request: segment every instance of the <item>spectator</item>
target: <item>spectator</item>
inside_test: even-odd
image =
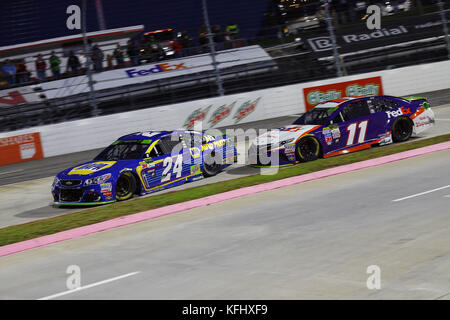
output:
[[[224,49],[224,35],[219,25],[214,25],[210,28],[212,28],[213,38],[213,42],[214,40],[216,50],[219,51]]]
[[[80,63],[79,58],[75,55],[73,51],[70,51],[69,56],[67,63],[67,68],[72,74],[73,75],[78,75],[79,73]]]
[[[183,30],[180,35],[179,37],[179,41],[181,44],[183,48],[182,52],[183,56],[187,56],[190,55],[191,48],[190,50],[190,48],[192,44],[192,38],[188,32],[187,30]]]
[[[131,63],[132,66],[136,66],[139,65],[139,54],[137,46],[130,40],[129,40],[127,44],[128,44],[127,49],[127,55],[129,56]]]
[[[165,57],[165,52],[159,43],[155,42],[153,43],[149,43],[150,47],[150,56],[151,61],[159,61],[164,59]]]
[[[239,29],[238,25],[231,21],[230,22],[227,26],[225,30],[226,33],[234,40],[238,39],[240,29],[239,31]]]
[[[336,9],[332,8],[334,9],[331,9],[331,15],[333,23],[333,27],[336,29],[338,28],[339,22],[338,15]]]
[[[7,59],[3,65],[2,68],[3,74],[5,78],[8,83],[8,85],[14,85],[16,82],[16,69],[13,63],[8,59]]]
[[[145,39],[141,46],[141,52],[143,52],[143,56],[146,60],[147,62],[150,61],[158,61],[164,59],[165,55],[164,51],[153,35],[150,35],[149,37]]]
[[[123,68],[125,66],[124,59],[124,55],[119,44],[117,44],[117,46],[113,53],[114,58],[116,59],[117,65],[119,68]]]
[[[40,82],[42,82],[46,80],[46,68],[47,66],[45,60],[43,59],[41,54],[38,54],[37,58],[35,62],[36,69],[37,73],[37,76]]]
[[[208,52],[208,43],[209,41],[207,35],[208,34],[207,31],[206,25],[203,25],[199,28],[198,33],[198,39],[199,43],[202,48],[202,52]]]
[[[325,29],[326,27],[326,14],[324,9],[323,6],[320,6],[318,10],[316,11],[315,15],[316,17],[319,21],[319,27]]]
[[[30,73],[27,69],[27,67],[24,59],[21,59],[17,65],[16,64],[17,74],[17,78],[19,83],[21,84],[29,82],[30,77]]]
[[[113,57],[114,58],[112,54],[107,54],[106,58],[107,64],[107,70],[111,70],[114,69],[113,61]]]
[[[79,63],[79,67],[81,68],[81,72],[84,74],[86,74],[88,67],[88,58],[84,52],[85,51],[80,51],[79,54],[78,58],[77,56]]]
[[[56,55],[54,51],[52,51],[51,54],[50,59],[49,57],[50,68],[55,79],[59,79],[60,77],[60,66],[61,62],[60,58]]]
[[[342,25],[348,22],[347,19],[348,4],[347,0],[339,0],[337,8],[338,14],[338,19],[339,19],[338,23]]]
[[[91,58],[93,62],[94,66],[94,70],[97,72],[99,72],[103,71],[103,63],[104,55],[102,51],[96,43],[93,48],[91,54],[92,54]]]
[[[182,50],[183,48],[181,42],[176,37],[171,41],[170,40],[169,44],[174,52],[174,57],[177,58],[181,57],[182,55]]]

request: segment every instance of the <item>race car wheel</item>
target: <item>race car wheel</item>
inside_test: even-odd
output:
[[[136,181],[133,175],[129,172],[125,172],[118,178],[116,186],[116,199],[119,201],[130,199],[133,195],[136,189]]]
[[[212,152],[210,158],[211,156],[210,161],[205,161],[204,159],[203,170],[203,175],[206,177],[210,177],[216,175],[221,171],[222,167],[222,165],[217,163],[213,160],[214,156],[214,152]]]
[[[394,142],[402,142],[406,141],[411,137],[413,129],[413,126],[410,119],[402,117],[401,118],[397,118],[394,122],[392,128],[392,138]]]
[[[298,160],[302,162],[312,161],[317,159],[319,157],[320,151],[320,145],[316,138],[307,136],[301,139],[297,142],[296,149],[296,155]]]

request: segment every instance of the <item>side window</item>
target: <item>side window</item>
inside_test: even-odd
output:
[[[201,145],[202,145],[204,139],[203,139],[202,135],[198,134],[192,134],[192,138],[193,144],[192,146],[197,146],[197,147]]]
[[[154,146],[148,155],[151,159],[152,158],[162,155],[162,152],[160,148],[159,144],[158,144]]]
[[[395,101],[388,99],[381,98],[377,98],[373,100],[374,105],[376,108],[377,112],[385,111],[390,109],[397,108],[398,106],[398,105]]]
[[[340,112],[339,112],[332,121],[333,121],[333,124],[335,124],[343,122],[343,120]]]
[[[350,103],[343,108],[342,110],[342,114],[344,118],[345,121],[347,121],[366,116],[371,114],[370,113],[369,108],[367,104],[367,101],[357,101]]]
[[[160,142],[156,145],[160,147],[162,154],[167,155],[173,152],[179,152],[182,150],[182,146],[179,135],[175,135],[177,136],[169,136],[162,138]]]

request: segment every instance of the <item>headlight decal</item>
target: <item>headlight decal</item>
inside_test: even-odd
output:
[[[92,185],[96,185],[104,183],[107,181],[111,178],[111,173],[110,173],[100,176],[96,177],[85,180],[84,186]]]

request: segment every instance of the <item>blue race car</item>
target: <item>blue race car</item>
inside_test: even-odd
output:
[[[324,158],[370,148],[374,146],[406,141],[412,136],[420,133],[434,125],[435,117],[426,99],[421,97],[409,97],[401,98],[389,96],[372,96],[337,99],[319,104],[299,117],[293,124],[259,136],[253,142],[248,151],[254,166],[275,165],[272,158],[277,159],[279,165],[285,165],[314,160],[320,157]]]
[[[236,150],[233,139],[225,136],[217,137],[193,131],[150,131],[135,133],[121,137],[101,152],[94,160],[65,170],[57,174],[52,185],[52,193],[55,205],[95,205],[130,199],[135,194],[143,195],[149,193],[176,186],[186,182],[216,175],[226,167],[235,162],[236,156]]]

